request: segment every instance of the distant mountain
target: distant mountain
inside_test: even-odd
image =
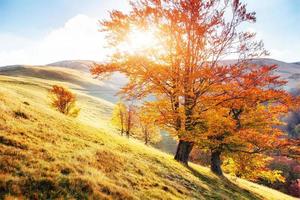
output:
[[[90,67],[94,65],[96,63],[95,61],[87,60],[64,60],[66,61],[61,61],[53,63],[47,64],[47,66],[60,67],[68,68],[80,71],[89,72]]]
[[[116,94],[120,87],[126,83],[126,78],[123,76],[117,73],[111,76],[111,79],[102,81],[94,78],[89,72],[89,67],[95,62],[91,61],[64,61],[42,66],[16,65],[0,67],[0,75],[19,77],[29,77],[37,79],[45,79],[47,80],[65,82],[70,88],[74,89],[79,90],[88,94],[114,103],[119,99]]]
[[[300,82],[300,62],[293,63],[289,63],[273,59],[266,58],[263,58],[259,59],[254,59],[250,62],[252,62],[259,65],[272,65],[274,64],[278,66],[276,73],[282,77],[284,79],[288,81],[287,86],[286,84],[286,89],[290,90],[297,87],[297,86]],[[49,64],[46,66],[55,66],[60,67],[69,68],[85,72],[89,72],[89,68],[94,64],[98,62],[87,60],[67,60]],[[116,80],[111,79],[110,82],[113,84],[123,84],[126,82],[123,76],[122,82],[121,83],[118,76],[117,78],[116,76]],[[231,63],[236,62],[233,60],[227,60],[221,62],[227,63]]]
[[[293,63],[291,64],[295,64],[300,65],[300,62],[295,62]]]
[[[289,63],[273,59],[265,58],[262,58],[258,59],[254,59],[250,61],[252,63],[263,66],[264,65],[277,65],[278,67],[275,72],[278,75],[283,79],[287,81],[288,81],[285,87],[285,89],[289,90],[290,91],[298,87],[298,85],[300,82],[300,63]],[[235,60],[225,60],[220,62],[223,62],[221,63],[230,64],[236,62]]]
[[[281,78],[288,81],[288,82],[286,85],[286,89],[291,90],[297,87],[299,87],[298,86],[300,82],[300,65],[295,63],[288,63],[272,59],[257,59],[252,61],[255,62],[253,63],[260,65],[270,65],[274,64],[278,66],[276,73],[281,76]]]
[[[0,74],[2,75],[20,77],[29,77],[58,81],[62,81],[66,82],[80,86],[86,87],[94,82],[94,84],[96,84],[93,80],[84,78],[80,72],[79,71],[67,68],[59,68],[40,66],[33,66],[19,65],[16,65],[12,66],[8,66],[0,68]]]
[[[45,66],[32,66],[16,65],[10,66],[0,67],[0,74],[5,75],[23,76],[27,76],[46,79],[59,80],[59,81],[63,80],[81,86],[83,91],[84,89],[91,95],[102,98],[114,102],[115,102],[119,99],[115,95],[121,86],[122,87],[128,81],[123,75],[116,73],[108,79],[104,81],[95,80],[90,74],[89,71],[90,67],[97,63],[97,62],[90,60],[66,60],[48,64]],[[255,59],[250,62],[260,65],[271,65],[273,64],[278,65],[278,69],[276,70],[276,74],[280,75],[283,79],[288,81],[288,82],[285,88],[291,91],[298,87],[300,83],[300,62],[290,63],[285,62],[273,59],[265,58]],[[224,60],[223,63],[229,64],[235,62],[234,60]]]
[[[117,93],[119,89],[127,83],[127,78],[119,73],[114,73],[112,76],[105,80],[101,81],[103,83],[102,87],[105,86],[105,88],[95,88],[91,89],[89,94],[94,96],[103,98],[104,95],[106,100],[109,99],[113,102],[115,102],[119,99],[116,97],[116,93]],[[98,63],[97,61],[85,60],[64,60],[66,61],[61,61],[53,63],[48,64],[45,66],[57,67],[61,67],[76,70],[80,72],[84,72],[85,76],[92,77],[90,73],[90,68],[94,66],[94,65]]]

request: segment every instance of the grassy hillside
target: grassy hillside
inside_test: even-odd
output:
[[[21,96],[29,98],[34,101],[44,103],[45,107],[50,107],[45,104],[49,104],[47,96],[48,90],[53,84],[63,85],[71,88],[76,93],[78,101],[78,105],[81,109],[80,116],[79,114],[78,120],[87,124],[93,126],[97,128],[103,128],[107,129],[107,124],[106,122],[110,120],[111,114],[113,108],[113,104],[107,101],[89,95],[81,90],[79,86],[75,84],[63,81],[58,81],[46,79],[31,77],[27,77],[23,75],[19,77],[11,76],[0,76],[1,88],[5,88],[15,92],[22,91]],[[21,102],[18,106],[22,109],[24,106]]]
[[[77,119],[67,117],[49,108],[47,101],[47,94],[46,89],[56,81],[43,82],[42,79],[0,76],[0,199],[12,199],[16,197],[27,199],[53,199],[57,198],[94,199],[238,199],[276,199],[281,200],[293,198],[271,189],[241,179],[229,177],[221,179],[212,174],[207,168],[192,164],[187,168],[174,161],[172,155],[168,155],[134,140],[128,140],[112,133],[107,124],[111,104],[78,92],[79,103],[82,108],[82,115]]]
[[[110,102],[115,102],[119,99],[115,95],[118,90],[119,90],[120,86],[124,84],[125,80],[120,74],[116,74],[112,76],[112,80],[105,80],[101,81],[93,78],[89,72],[89,68],[86,66],[84,69],[80,68],[76,65],[72,67],[68,65],[66,67],[62,66],[36,66],[18,65],[13,66],[0,67],[0,75],[18,77],[23,78],[30,78],[34,80],[38,80],[43,83],[47,80],[52,81],[57,81],[69,85],[73,89],[77,90],[81,92],[95,97],[104,99]]]

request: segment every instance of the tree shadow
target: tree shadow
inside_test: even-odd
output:
[[[219,178],[214,178],[207,176],[204,175],[206,174],[202,174],[190,166],[186,166],[189,171],[195,176],[199,178],[202,181],[206,182],[208,187],[211,189],[216,197],[216,199],[221,198],[219,199],[224,199],[224,195],[228,197],[230,197],[230,199],[249,199],[253,200],[258,199],[258,200],[265,199],[265,198],[246,189],[240,187],[236,184],[234,183],[224,176],[219,176]]]

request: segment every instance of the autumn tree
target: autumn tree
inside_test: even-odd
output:
[[[101,22],[102,30],[106,33],[108,43],[115,52],[106,63],[100,64],[91,69],[92,74],[100,76],[118,71],[128,76],[129,82],[120,92],[129,99],[140,99],[151,95],[157,98],[154,103],[162,116],[159,120],[178,137],[179,141],[175,159],[182,163],[187,164],[190,153],[194,145],[199,139],[199,127],[203,125],[202,113],[218,106],[223,101],[228,102],[234,98],[227,95],[228,99],[218,99],[232,89],[230,83],[251,70],[248,59],[266,55],[262,42],[256,42],[254,33],[244,32],[239,28],[242,24],[256,22],[255,13],[247,11],[245,5],[238,0],[215,0],[211,1],[201,0],[137,0],[131,2],[131,10],[128,14],[115,10],[110,13],[110,19]],[[222,63],[221,60],[230,56],[238,59],[235,63]],[[138,34],[142,32],[145,36],[144,40],[138,40],[140,46],[133,45],[137,38]],[[207,99],[212,100],[210,104],[205,103]],[[150,42],[144,43],[150,38]]]
[[[284,144],[282,148],[278,149],[278,151],[277,151],[280,156],[284,156],[297,160],[299,163],[300,161],[300,140],[299,138],[295,139],[294,138],[290,138],[288,139],[287,139],[285,144]]]
[[[80,111],[76,104],[76,96],[71,91],[64,87],[63,86],[53,85],[51,89],[49,91],[49,97],[51,102],[50,102],[52,107],[62,113],[68,116],[75,117],[77,117]]]
[[[112,115],[112,120],[111,118],[112,125],[114,125],[120,132],[120,134],[122,137],[125,132],[125,121],[126,115],[125,117],[127,110],[127,106],[121,101],[119,101],[115,106]]]
[[[273,170],[268,167],[268,166],[273,159],[270,157],[263,154],[254,154],[240,153],[236,154],[235,152],[235,154],[227,155],[225,160],[222,166],[227,173],[237,177],[249,180],[256,182],[260,180],[262,180],[272,184],[275,182],[285,183],[285,179],[282,174],[282,171],[278,170]]]
[[[211,170],[218,175],[222,175],[221,163],[222,165],[221,155],[227,155],[225,154],[235,155],[246,154],[260,156],[266,153],[271,152],[275,149],[279,149],[285,143],[285,139],[282,137],[286,135],[277,127],[281,124],[278,119],[277,112],[277,108],[273,108],[269,106],[257,105],[257,108],[244,108],[244,113],[240,114],[238,123],[231,115],[229,109],[220,108],[217,110],[207,112],[205,118],[205,122],[201,128],[203,132],[199,131],[198,141],[196,145],[209,150],[211,153]],[[238,164],[239,159],[236,163]]]
[[[136,119],[136,109],[134,105],[130,104],[131,105],[128,105],[125,116],[125,133],[128,138],[129,138],[133,131],[135,125]]]
[[[278,76],[273,75],[272,71],[275,66],[255,66],[242,76],[237,79],[232,81],[229,85],[232,90],[229,90],[220,98],[231,99],[230,101],[223,101],[213,112],[210,111],[206,113],[206,122],[208,122],[206,133],[202,134],[200,143],[204,143],[206,147],[210,146],[211,156],[211,170],[217,174],[222,174],[221,165],[221,154],[228,153],[245,154],[255,154],[260,157],[264,153],[271,153],[274,149],[278,150],[285,147],[287,136],[279,127],[283,124],[280,120],[282,116],[288,112],[295,101],[289,93],[283,90],[281,86],[285,84]]]
[[[276,149],[282,148],[286,143],[287,134],[278,127],[283,124],[279,119],[285,114],[287,114],[295,100],[289,93],[283,90],[281,86],[286,83],[277,76],[273,75],[274,66],[259,66],[253,65],[251,69],[248,67],[247,72],[241,75],[236,79],[232,79],[227,85],[231,90],[225,90],[222,96],[212,99],[208,96],[206,103],[216,105],[213,109],[203,112],[201,109],[203,123],[199,128],[199,132],[204,131],[199,136],[199,140],[198,144],[203,144],[203,148],[209,147],[211,154],[211,167],[212,171],[220,175],[222,174],[220,157],[223,152],[230,152],[255,154],[262,153]]]
[[[295,89],[297,90],[292,92],[292,93],[295,99],[293,103],[293,109],[285,120],[287,123],[286,132],[287,130],[289,134],[289,138],[288,141],[285,146],[285,148],[280,149],[279,155],[284,156],[300,161],[300,129],[299,118],[300,98],[300,94],[299,96],[300,91],[299,89]]]
[[[135,133],[135,137],[137,137],[139,139],[143,140],[146,145],[151,144],[153,144],[158,142],[161,140],[160,129],[157,123],[156,122],[157,118],[157,114],[151,107],[143,106],[139,108],[137,113],[138,123],[138,127]]]
[[[114,111],[113,109],[112,124],[120,130],[120,134],[122,135],[124,134],[129,138],[132,134],[134,129],[136,125],[136,107],[132,104],[127,105],[125,104],[121,101],[119,101],[115,106]]]
[[[161,140],[160,134],[160,130],[158,124],[156,124],[157,113],[156,113],[148,106],[143,106],[139,107],[132,104],[128,106],[120,100],[115,106],[113,111],[111,123],[121,132],[119,133],[123,136],[125,133],[127,137],[131,136],[145,142],[145,144],[155,143]]]

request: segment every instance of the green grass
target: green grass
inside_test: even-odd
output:
[[[133,139],[129,140],[112,132],[108,124],[110,110],[112,105],[108,103],[78,92],[79,104],[82,108],[82,112],[78,119],[67,117],[51,109],[47,101],[47,89],[56,81],[19,77],[10,77],[0,76],[0,199],[12,199],[16,197],[22,199],[229,199],[276,199],[281,200],[293,198],[274,190],[241,179],[230,177],[220,178],[211,173],[208,168],[203,167],[193,164],[188,168],[173,160],[173,156],[147,146]]]

